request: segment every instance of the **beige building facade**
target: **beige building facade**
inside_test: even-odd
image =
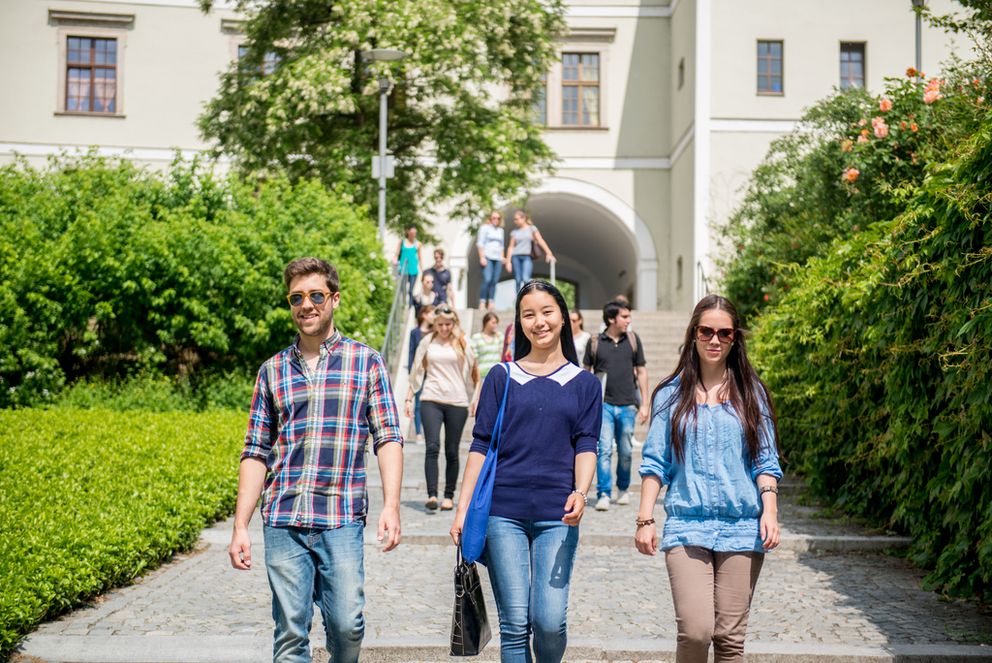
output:
[[[915,60],[915,20],[909,0],[571,0],[568,4],[569,33],[561,43],[561,60],[548,72],[546,94],[540,112],[546,139],[560,158],[555,174],[544,178],[527,198],[526,207],[557,256],[556,277],[576,284],[581,308],[595,308],[617,293],[628,294],[639,309],[688,309],[705,290],[704,276],[713,279],[714,225],[727,218],[741,199],[742,188],[774,138],[792,130],[804,109],[844,82],[880,91],[885,77],[901,75]],[[206,148],[194,125],[204,103],[216,92],[218,76],[237,56],[241,36],[236,13],[224,2],[205,16],[193,0],[3,0],[0,4],[0,49],[9,65],[0,72],[0,163],[18,154],[37,162],[58,151],[97,148],[102,154],[126,156],[152,165],[170,162],[177,149],[187,157]],[[481,277],[474,239],[464,219],[439,219],[436,230],[450,258],[460,306],[476,305]],[[923,70],[932,75],[957,46],[945,33],[923,27]],[[952,0],[930,0],[936,12],[954,9]],[[509,283],[500,288],[504,303],[513,293]],[[549,275],[548,265],[539,264],[534,274]]]

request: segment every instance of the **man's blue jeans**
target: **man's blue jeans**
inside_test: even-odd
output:
[[[364,602],[364,522],[357,521],[336,529],[323,529],[264,526],[265,563],[273,597],[272,614],[275,621],[273,655],[274,663],[309,663],[311,659],[309,641],[314,602],[321,608],[327,640],[326,647],[333,663],[352,663],[358,661],[365,628],[363,612]]]
[[[512,255],[511,261],[516,288],[518,292],[527,281],[531,280],[533,271],[533,259],[528,255]]]
[[[627,491],[630,484],[632,449],[632,439],[634,431],[637,409],[635,405],[620,406],[604,403],[600,438],[597,451],[597,497],[612,497],[612,487],[611,464],[614,442],[616,443],[618,458],[616,473],[616,486],[619,492]]]
[[[498,610],[500,626],[501,659],[503,663],[530,663],[536,659],[540,663],[559,663],[564,655],[567,639],[566,619],[570,578],[579,536],[578,527],[571,527],[560,521],[539,521],[490,516],[488,520],[485,559]],[[533,658],[529,644],[533,634]]]
[[[480,302],[491,302],[495,300],[496,289],[502,269],[502,264],[499,260],[487,259],[487,264],[482,269],[482,283],[480,291]]]

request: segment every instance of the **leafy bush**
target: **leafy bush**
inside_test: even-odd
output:
[[[944,160],[952,147],[975,132],[992,96],[988,79],[971,65],[952,68],[946,79],[928,79],[911,68],[904,79],[887,79],[885,92],[877,98],[860,89],[838,92],[808,109],[796,131],[775,141],[763,162],[755,171],[741,206],[722,229],[725,259],[720,265],[724,293],[734,301],[747,320],[769,303],[774,304],[792,285],[792,267],[827,251],[834,239],[851,236],[875,220],[891,219],[903,211],[907,197],[924,179],[927,163]]]
[[[0,475],[4,476],[0,505],[0,660],[10,654],[20,638],[39,624],[116,585],[129,582],[179,551],[191,548],[204,526],[231,513],[235,505],[238,459],[246,419],[242,413],[180,414],[143,413],[141,417],[104,411],[34,410],[0,410],[0,427],[7,432],[0,448]]]
[[[91,157],[54,161],[48,171],[36,171],[22,163],[0,168],[0,347],[7,349],[0,357],[0,406],[28,406],[51,399],[68,381],[87,376],[116,377],[153,370],[187,377],[206,371],[253,371],[269,355],[288,344],[294,333],[281,279],[284,264],[301,255],[319,255],[339,267],[343,297],[335,322],[345,334],[372,345],[380,344],[392,296],[389,270],[368,215],[357,211],[315,182],[219,180],[194,163],[177,162],[165,176],[145,172],[126,162],[117,163]]]
[[[100,378],[83,378],[73,383],[58,395],[50,407],[74,409],[104,409],[116,411],[149,411],[154,412],[232,410],[247,411],[253,393],[255,372],[248,370],[236,370],[221,372],[207,370],[188,377],[171,377],[152,372],[143,373],[119,380]]]
[[[914,561],[933,569],[927,580],[945,592],[992,599],[992,403],[992,125],[992,113],[977,114],[980,126],[974,137],[961,144],[952,160],[933,168],[917,193],[905,195],[905,213],[834,242],[824,254],[789,272],[792,288],[758,318],[752,347],[755,359],[778,402],[783,449],[816,490],[847,510],[912,534]]]

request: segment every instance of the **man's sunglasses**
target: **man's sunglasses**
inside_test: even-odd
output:
[[[305,298],[309,299],[314,306],[320,306],[324,304],[331,295],[329,291],[315,290],[307,292],[292,292],[287,297],[288,301],[292,307],[298,307],[302,305]]]
[[[714,329],[708,326],[701,325],[696,327],[695,334],[697,339],[704,342],[708,342],[716,335],[720,343],[728,344],[733,342],[736,334],[735,329],[729,328]]]

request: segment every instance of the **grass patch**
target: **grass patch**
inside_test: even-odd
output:
[[[246,417],[240,412],[183,413],[115,412],[104,410],[26,410],[0,410],[0,429],[6,431],[0,457],[0,661],[9,656],[20,639],[38,625],[115,586],[125,584],[195,543],[202,527],[233,512],[236,496],[238,460]]]

